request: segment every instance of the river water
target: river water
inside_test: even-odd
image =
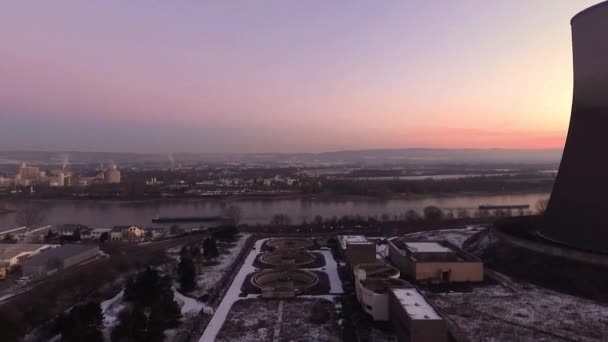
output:
[[[473,212],[480,204],[505,205],[528,204],[533,208],[537,201],[548,198],[549,193],[533,193],[505,195],[430,197],[410,199],[372,200],[321,200],[299,199],[261,200],[240,200],[229,203],[238,206],[243,210],[241,223],[252,224],[267,224],[274,214],[288,214],[295,224],[306,220],[310,223],[317,214],[325,218],[340,217],[347,215],[380,216],[386,213],[392,216],[400,215],[411,209],[421,211],[425,206],[433,205],[447,210],[459,208],[465,208]],[[207,216],[220,215],[226,203],[218,200],[166,200],[139,202],[58,200],[37,202],[44,208],[44,224],[78,223],[97,228],[121,225],[164,226],[159,224],[152,224],[151,219],[157,216]],[[15,213],[0,215],[0,231],[16,227]],[[5,202],[9,206],[18,209],[26,202]]]

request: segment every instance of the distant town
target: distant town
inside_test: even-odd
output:
[[[50,154],[43,160],[12,160],[5,157],[5,163],[0,163],[0,196],[50,199],[56,198],[140,200],[144,199],[183,198],[291,197],[300,196],[333,198],[337,196],[398,197],[433,194],[437,195],[471,193],[510,193],[547,191],[551,188],[557,168],[557,161],[544,160],[533,162],[522,157],[497,161],[498,157],[491,159],[466,162],[445,161],[446,156],[429,157],[434,154],[429,151],[427,159],[412,157],[397,159],[385,156],[371,163],[361,165],[348,160],[328,161],[316,161],[274,156],[271,160],[254,162],[249,159],[211,162],[187,160],[180,161],[171,155],[165,161],[123,160],[122,164],[110,161],[70,160],[70,155],[59,153]],[[22,153],[22,157],[28,156],[32,157],[32,153]],[[506,154],[499,151],[496,155]]]

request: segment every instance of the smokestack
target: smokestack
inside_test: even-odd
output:
[[[62,168],[64,171],[69,164],[69,154],[64,154],[62,157]]]
[[[169,161],[170,161],[172,171],[175,167],[175,161],[172,153],[169,153],[168,156]]]

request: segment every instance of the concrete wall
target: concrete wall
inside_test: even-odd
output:
[[[447,342],[448,338],[448,333],[446,324],[444,320],[412,320],[393,293],[389,291],[388,300],[389,316],[398,338],[400,342]]]
[[[559,246],[552,245],[548,243],[543,243],[521,238],[508,234],[504,233],[498,228],[492,228],[490,232],[492,236],[513,246],[523,248],[547,255],[593,264],[601,266],[608,267],[608,255],[586,252]]]
[[[402,275],[411,275],[412,277],[415,273],[415,265],[411,259],[406,255],[401,254],[397,248],[392,245],[392,243],[389,243],[389,258],[391,262],[395,266],[399,269]]]
[[[376,261],[376,247],[374,243],[370,243],[368,244],[347,244],[344,252],[345,258],[351,268],[362,263],[371,263]]]
[[[574,84],[572,110],[565,148],[559,170],[545,215],[545,224],[541,231],[543,235],[559,242],[582,249],[608,252],[608,229],[604,228],[608,208],[607,193],[608,155],[605,151],[608,135],[608,38],[608,2],[603,2],[580,13],[572,19],[572,29]]]
[[[445,272],[449,272],[449,282],[481,282],[484,278],[484,270],[483,263],[479,262],[417,262],[415,268],[415,281],[428,281],[437,282],[441,281],[442,273]]]
[[[408,256],[401,253],[389,242],[389,260],[400,270],[402,275],[405,275],[417,281],[430,281],[434,282],[441,281],[442,272],[450,272],[449,282],[481,282],[484,278],[484,269],[482,261],[438,262],[417,262]]]
[[[382,294],[376,293],[362,286],[361,282],[357,281],[356,285],[358,292],[360,296],[360,302],[362,307],[365,312],[372,316],[374,321],[388,321],[389,317],[388,306],[388,291]]]

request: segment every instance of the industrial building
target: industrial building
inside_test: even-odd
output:
[[[362,235],[339,235],[338,237],[339,246],[341,254],[348,264],[350,269],[361,263],[372,263],[376,261],[376,245],[368,240]]]
[[[393,287],[388,290],[388,298],[389,316],[397,334],[399,341],[418,342],[446,342],[448,338],[447,326],[445,321],[419,291],[415,288]]]
[[[389,258],[392,263],[399,268],[402,274],[417,282],[437,283],[444,282],[481,282],[484,278],[484,267],[481,260],[469,253],[453,245],[446,241],[409,241],[403,238],[393,238],[388,241],[389,247]]]
[[[5,263],[9,270],[14,267],[22,263],[27,259],[32,256],[36,255],[48,249],[52,248],[57,247],[57,245],[37,244],[0,244],[0,263]]]
[[[20,185],[24,185],[26,186],[37,183],[44,175],[41,172],[40,168],[28,165],[27,163],[23,162],[20,166],[17,174],[15,178],[15,182]]]
[[[104,172],[103,177],[103,179],[104,183],[109,184],[117,184],[121,183],[121,171],[117,169],[117,165],[112,165],[112,167]]]
[[[31,257],[22,264],[22,271],[24,276],[37,276],[46,274],[73,266],[86,260],[93,258],[99,254],[99,247],[90,245],[68,244],[48,250]]]
[[[604,150],[607,137],[606,132],[608,125],[608,40],[608,2],[602,2],[579,13],[571,20],[573,48],[574,89],[570,124],[562,159],[545,216],[545,221],[540,229],[540,234],[553,242],[589,251],[608,252],[608,231],[603,225],[608,207],[606,196],[608,192],[608,182],[605,177],[608,172],[608,155]]]
[[[374,321],[389,321],[388,302],[388,289],[394,287],[412,287],[409,283],[399,279],[400,273],[398,269],[387,264],[378,262],[379,263],[361,264],[357,265],[353,271],[355,275],[355,285],[356,297],[364,311],[371,316]]]
[[[58,226],[54,228],[59,235],[65,237],[71,237],[75,236],[89,233],[92,229],[86,226],[79,224],[64,224]]]

